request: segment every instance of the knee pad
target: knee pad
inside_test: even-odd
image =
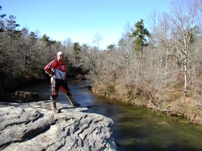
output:
[[[67,92],[66,94],[67,96],[71,96],[72,95],[71,92]]]
[[[57,91],[54,89],[51,90],[52,95],[58,95]]]
[[[57,97],[57,95],[52,95],[52,97],[51,95],[52,99],[56,99]]]

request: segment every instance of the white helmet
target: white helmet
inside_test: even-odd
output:
[[[60,55],[64,55],[63,52],[59,51],[58,53],[57,51],[57,56]]]

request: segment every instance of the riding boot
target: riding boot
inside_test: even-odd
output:
[[[69,100],[71,105],[75,107],[79,107],[80,105],[80,104],[76,102],[71,94],[68,95],[66,94],[67,99]]]
[[[59,113],[58,112],[56,105],[56,100],[51,98],[51,105],[52,109],[55,113]]]

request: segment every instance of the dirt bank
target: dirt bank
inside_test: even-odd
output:
[[[202,123],[202,101],[194,99],[190,97],[181,97],[180,92],[174,91],[176,90],[170,91],[165,91],[160,93],[156,93],[153,95],[148,95],[140,90],[135,93],[135,95],[128,95],[131,93],[124,89],[120,92],[116,91],[114,88],[96,84],[92,84],[92,92],[97,95],[102,96],[109,99],[113,99],[119,101],[129,103],[133,105],[139,106],[143,106],[153,110],[161,112],[167,115],[168,116],[177,116],[186,118],[189,122],[193,124],[197,124],[201,125]]]

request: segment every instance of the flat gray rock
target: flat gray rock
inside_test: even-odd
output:
[[[112,131],[113,122],[112,119],[106,117],[98,114],[90,113],[85,113],[88,109],[84,107],[74,108],[66,104],[66,105],[57,102],[57,106],[61,113],[54,113],[50,108],[50,101],[39,101],[41,102],[23,103],[8,103],[0,102],[0,150],[9,151],[40,151],[44,150],[49,151],[54,151],[58,150],[63,151],[95,151],[101,150],[112,151],[117,150]]]

